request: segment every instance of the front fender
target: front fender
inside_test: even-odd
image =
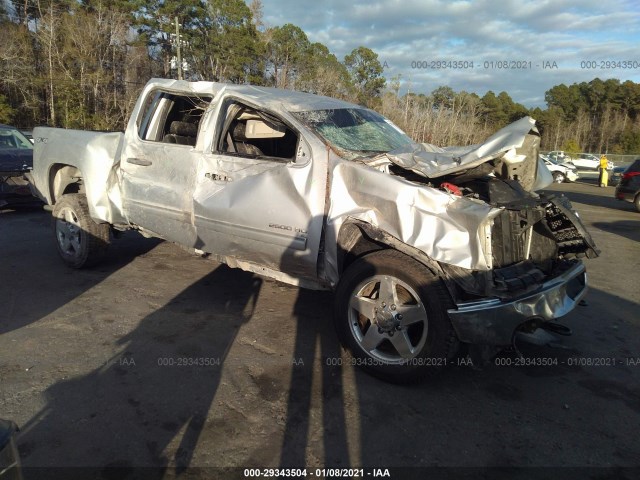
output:
[[[326,270],[330,283],[338,282],[339,274],[337,245],[340,228],[346,221],[355,219],[370,225],[396,239],[401,243],[421,252],[433,261],[457,266],[468,269],[485,271],[492,269],[490,228],[493,220],[501,211],[481,201],[455,196],[431,187],[419,184],[352,162],[337,160],[333,169],[330,194],[330,205],[327,224]]]

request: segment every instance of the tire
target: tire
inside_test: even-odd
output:
[[[640,212],[640,194],[637,194],[634,200],[634,205],[637,211]]]
[[[86,198],[83,194],[66,194],[61,196],[54,206],[52,214],[52,224],[56,246],[61,257],[68,266],[79,269],[96,265],[104,258],[109,242],[110,226],[105,223],[96,223],[90,216]]]
[[[335,327],[341,342],[351,355],[355,363],[374,376],[392,383],[409,383],[418,381],[442,369],[455,355],[459,345],[446,311],[454,306],[447,290],[439,277],[424,266],[406,255],[394,250],[385,250],[370,254],[354,262],[343,275],[336,291],[334,317]]]
[[[565,180],[565,176],[563,173],[559,172],[553,172],[553,175],[552,173],[554,183],[563,183]]]

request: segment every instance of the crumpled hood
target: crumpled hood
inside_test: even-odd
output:
[[[515,151],[522,149],[528,136],[539,138],[539,133],[535,126],[535,120],[530,117],[525,117],[501,129],[481,144],[469,146],[441,147],[430,144],[414,144],[412,150],[395,150],[365,161],[365,163],[378,163],[380,159],[386,157],[389,161],[398,166],[430,179],[436,178],[470,169],[493,159],[502,158],[505,163],[512,165],[524,163],[531,156],[533,165],[537,164],[537,149],[535,145],[527,151]]]

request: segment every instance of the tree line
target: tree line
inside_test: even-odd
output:
[[[180,47],[184,79],[256,84],[303,91],[335,97],[368,106],[384,114],[416,140],[440,145],[477,143],[501,127],[526,115],[531,115],[538,120],[542,134],[542,148],[553,150],[640,153],[640,83],[595,79],[588,83],[555,86],[545,93],[546,109],[529,109],[513,101],[507,92],[488,92],[483,96],[442,86],[427,94],[416,92],[399,75],[388,79],[376,53],[364,46],[356,47],[342,59],[338,59],[324,44],[311,42],[301,28],[292,24],[270,27],[264,25],[261,1],[221,0],[0,0],[0,98],[0,123],[10,123],[26,128],[39,125],[98,130],[118,130],[124,127],[141,88],[152,77],[176,78],[178,69],[176,51]]]

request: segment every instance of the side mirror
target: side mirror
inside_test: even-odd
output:
[[[247,120],[246,124],[245,137],[249,139],[282,138],[285,134],[286,129],[283,125],[269,124],[262,120],[250,119],[252,120]]]

